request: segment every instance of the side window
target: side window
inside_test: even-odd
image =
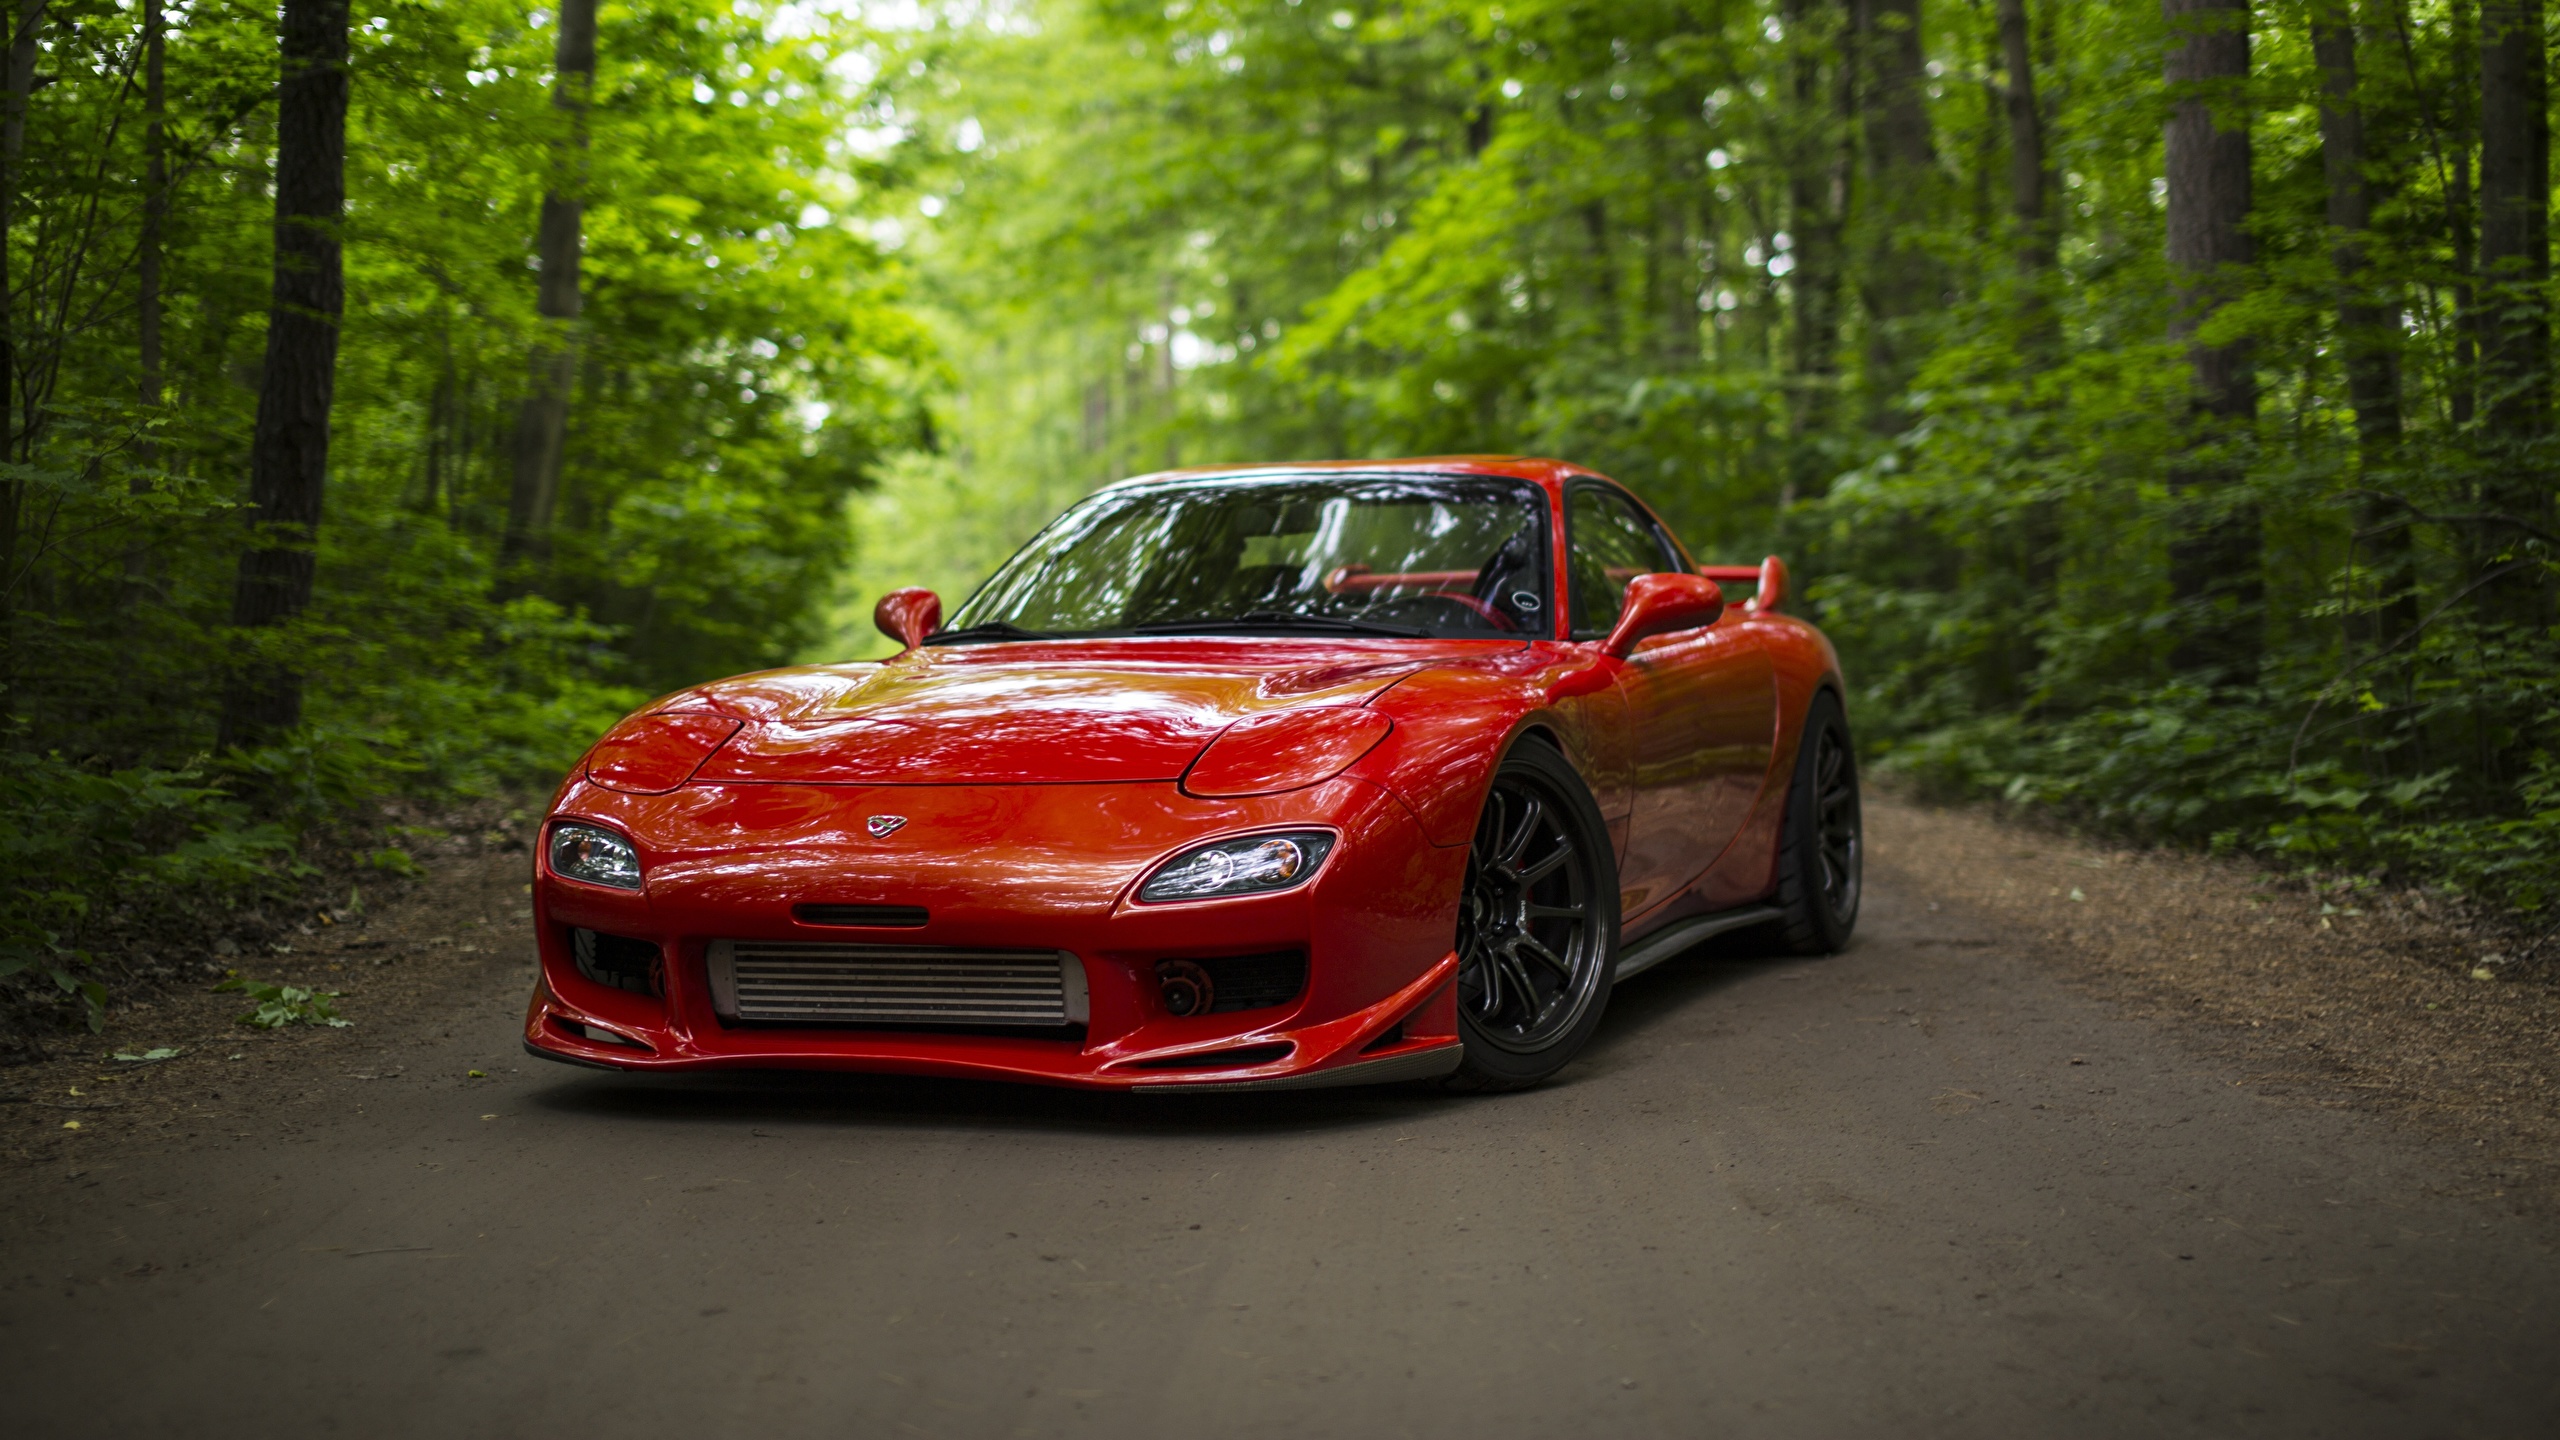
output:
[[[1620,615],[1627,583],[1639,574],[1662,572],[1675,567],[1656,528],[1623,497],[1608,489],[1587,485],[1572,490],[1568,503],[1570,603],[1574,638],[1605,636]]]

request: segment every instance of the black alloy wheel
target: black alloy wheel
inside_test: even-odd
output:
[[[1781,856],[1779,902],[1784,913],[1779,923],[1787,949],[1800,954],[1832,954],[1845,946],[1854,930],[1862,891],[1863,836],[1856,759],[1839,699],[1826,689],[1815,696],[1806,717],[1787,806]]]
[[[1862,828],[1854,765],[1844,728],[1827,726],[1817,735],[1814,768],[1818,846],[1821,867],[1820,898],[1826,910],[1846,923],[1854,919],[1860,899]]]
[[[1614,966],[1618,918],[1614,857],[1598,809],[1570,765],[1549,746],[1531,739],[1506,758],[1490,788],[1473,841],[1459,903],[1457,1000],[1464,1046],[1462,1065],[1448,1082],[1452,1088],[1484,1091],[1523,1088],[1557,1071],[1579,1050],[1599,1023]]]

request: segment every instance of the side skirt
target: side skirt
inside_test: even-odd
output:
[[[1642,940],[1618,958],[1614,983],[1621,983],[1717,934],[1780,919],[1782,911],[1775,905],[1759,905],[1686,919]]]

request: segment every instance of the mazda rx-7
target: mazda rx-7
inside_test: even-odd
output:
[[[1788,611],[1786,566],[1698,566],[1655,512],[1603,475],[1555,461],[1465,457],[1193,470],[1128,479],[1074,504],[945,617],[930,591],[892,592],[875,616],[901,648],[892,659],[767,671],[692,688],[653,702],[602,737],[561,787],[544,818],[533,896],[542,968],[523,1033],[537,1055],[615,1069],[816,1068],[1172,1091],[1295,1088],[1429,1079],[1458,1090],[1519,1089],[1555,1073],[1592,1037],[1614,984],[1721,931],[1752,929],[1771,948],[1814,954],[1843,946],[1858,915],[1862,848],[1857,777],[1835,654],[1816,627]]]

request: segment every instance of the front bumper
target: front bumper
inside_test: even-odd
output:
[[[648,888],[632,894],[537,874],[534,909],[543,969],[526,1016],[525,1045],[544,1057],[626,1070],[818,1069],[993,1079],[1125,1090],[1284,1088],[1370,1083],[1444,1073],[1458,1062],[1452,941],[1464,849],[1433,847],[1402,803],[1366,781],[1341,780],[1287,795],[1204,801],[1169,784],[1012,786],[692,785],[666,796],[632,796],[577,783],[564,791],[553,813],[614,825],[641,850]],[[715,1008],[706,957],[722,939],[1064,950],[1081,966],[1088,1007],[1081,1033],[925,1030],[733,1023]],[[1342,837],[1313,882],[1279,894],[1166,905],[1133,904],[1136,881],[1172,852],[1226,833],[1292,825],[1328,825]],[[1294,1000],[1258,1008],[1187,1016],[1167,1013],[1157,975],[1158,961],[1254,954],[1303,949],[1308,979]],[[580,973],[570,938],[580,928],[658,946],[657,994],[611,987]],[[793,908],[804,903],[915,905],[928,914],[923,927],[880,931],[801,923]],[[875,839],[864,823],[873,814],[899,814],[907,823]]]

